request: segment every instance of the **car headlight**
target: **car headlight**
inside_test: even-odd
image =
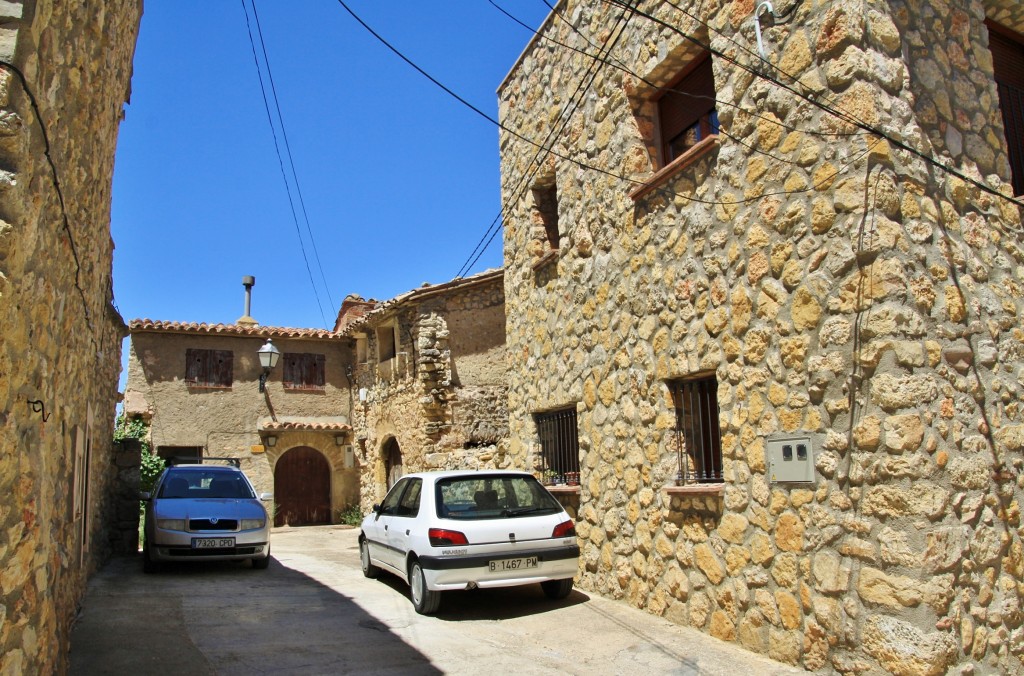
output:
[[[182,531],[186,530],[184,519],[157,519],[156,522],[157,527],[161,529]]]
[[[265,526],[266,520],[264,519],[241,519],[241,530],[261,529]]]

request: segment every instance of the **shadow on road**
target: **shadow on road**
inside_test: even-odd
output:
[[[70,673],[74,676],[105,674],[152,674],[351,673],[355,672],[441,674],[422,653],[412,648],[346,596],[273,559],[268,570],[254,570],[249,563],[189,563],[166,565],[158,574],[143,575],[139,556],[114,558],[92,578],[71,638]]]
[[[542,614],[588,602],[590,597],[575,589],[566,599],[552,600],[545,596],[539,584],[512,587],[443,592],[440,607],[434,616],[441,620],[453,622],[487,620],[504,620]],[[402,580],[393,575],[382,572],[376,581],[391,588],[397,593],[408,598],[409,588]]]

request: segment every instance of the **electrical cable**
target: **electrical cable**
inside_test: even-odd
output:
[[[288,157],[293,179],[306,228],[324,287],[330,304],[329,308],[336,316],[337,312],[324,272],[304,201],[287,134],[285,125],[280,107],[275,84],[262,32],[261,24],[258,15],[255,0],[250,0],[252,7],[260,43],[269,80],[286,152]]]
[[[75,265],[75,277],[74,286],[78,291],[82,301],[84,318],[90,333],[94,333],[88,303],[85,292],[81,285],[81,263],[71,225],[63,189],[55,162],[52,156],[52,147],[38,102],[25,76],[19,68],[10,62],[0,60],[0,66],[12,73],[17,77],[28,99],[42,136],[44,156],[50,169],[52,181],[61,211],[63,227],[68,238],[68,242]]]
[[[329,328],[323,309],[310,266],[302,236],[289,183],[275,129],[258,57],[250,23],[248,10],[244,0],[242,0],[242,5],[245,16],[247,29],[254,59],[257,69],[257,73],[267,115],[273,137],[275,150],[279,161],[279,165],[285,185],[285,189],[299,241],[300,248],[314,294],[325,328]]]

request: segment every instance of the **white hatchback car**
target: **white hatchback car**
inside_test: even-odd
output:
[[[565,598],[571,591],[580,552],[573,523],[566,512],[534,476],[526,472],[481,470],[417,473],[402,477],[367,517],[363,518],[359,540],[362,569],[365,576],[374,577],[382,570],[392,573],[409,583],[413,605],[418,613],[427,614],[437,611],[442,591],[523,585],[539,582],[548,598]]]

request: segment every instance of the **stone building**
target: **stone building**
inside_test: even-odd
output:
[[[751,0],[609,3],[561,0],[499,89],[511,455],[521,464],[558,473],[579,471],[577,527],[583,552],[577,584],[785,662],[820,671],[941,674],[954,665],[987,673],[1024,671],[1024,550],[1020,509],[1024,488],[1024,332],[1024,242],[1019,195],[1024,189],[1021,132],[1024,8],[1017,0],[872,0],[755,2]]]
[[[89,575],[121,543],[116,498],[119,459],[112,440],[124,323],[112,303],[111,181],[118,128],[129,93],[132,61],[142,7],[138,0],[109,3],[62,3],[45,0],[0,2],[0,219],[0,535],[0,674],[53,674],[67,671],[70,628]]]
[[[274,492],[275,525],[335,524],[344,510],[358,503],[359,479],[351,450],[351,351],[346,340],[332,331],[259,326],[247,315],[233,325],[132,320],[129,324],[131,342],[124,408],[128,417],[140,417],[149,423],[152,449],[167,460],[221,457],[235,458],[259,490]],[[262,391],[260,383],[263,372],[257,353],[269,342],[280,352],[279,362],[266,376]]]
[[[339,318],[342,333],[354,340],[356,360],[354,375],[357,401],[353,413],[357,456],[362,468],[362,502],[365,513],[403,472],[459,468],[509,467],[506,444],[508,434],[503,273],[498,269],[436,285],[425,285],[386,302],[349,306],[360,310],[353,317]]]

